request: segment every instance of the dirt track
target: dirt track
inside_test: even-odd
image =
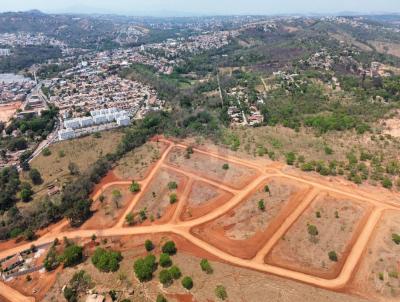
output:
[[[144,180],[141,181],[141,192],[133,197],[124,213],[114,227],[102,230],[79,230],[64,232],[58,229],[37,240],[33,244],[38,245],[50,242],[57,238],[61,239],[65,236],[71,238],[88,238],[95,234],[99,237],[104,236],[117,236],[136,235],[156,233],[173,233],[183,237],[195,245],[223,260],[232,264],[296,280],[329,289],[340,289],[347,285],[374,230],[384,210],[389,209],[399,211],[400,205],[387,198],[376,194],[370,198],[365,196],[365,192],[359,192],[355,189],[351,189],[327,182],[320,179],[313,179],[286,173],[276,165],[266,166],[249,161],[221,155],[202,150],[195,149],[195,152],[218,158],[230,163],[258,170],[260,174],[249,184],[239,190],[228,185],[219,183],[214,180],[208,179],[206,175],[201,176],[172,167],[165,160],[168,154],[174,146],[187,147],[164,139],[159,139],[168,144],[169,146]],[[306,209],[318,194],[324,192],[330,192],[339,194],[351,199],[367,203],[373,208],[367,222],[357,236],[339,275],[333,279],[326,279],[271,265],[265,264],[264,259],[266,255]],[[278,177],[308,185],[312,188],[304,197],[302,202],[292,208],[291,212],[281,223],[279,228],[256,254],[253,259],[243,259],[231,255],[202,240],[191,234],[192,228],[218,218],[235,207],[250,193],[271,177]],[[189,179],[188,185],[179,201],[175,212],[168,223],[161,225],[123,227],[125,220],[125,215],[131,212],[142,196],[158,171],[161,167],[167,167],[184,175]],[[190,186],[196,181],[202,181],[233,194],[232,198],[227,202],[203,216],[189,221],[180,221],[180,215],[190,191]],[[18,302],[35,300],[17,293],[6,285],[0,282],[0,293],[8,300]],[[14,254],[30,247],[33,243],[32,242],[0,252],[0,258]],[[97,196],[106,188],[115,183],[107,183],[93,196]],[[127,184],[131,182],[116,182],[120,184]]]

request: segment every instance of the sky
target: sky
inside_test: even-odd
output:
[[[400,0],[284,0],[170,0],[69,0],[65,1],[61,0],[0,0],[0,11],[22,11],[34,9],[38,9],[45,12],[54,13],[63,13],[68,12],[79,13],[105,13],[131,15],[220,15],[247,14],[292,14],[299,13],[303,14],[312,13],[328,13],[349,12],[372,13],[383,12],[400,13]]]

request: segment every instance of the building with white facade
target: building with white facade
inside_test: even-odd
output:
[[[117,124],[120,126],[128,126],[130,123],[130,118],[127,116],[120,116],[122,117],[118,117],[116,120]]]
[[[80,118],[80,125],[82,128],[91,126],[95,123],[94,122],[92,117],[82,117],[84,118]]]
[[[73,129],[77,129],[81,127],[80,123],[80,119],[71,119],[69,120],[65,120],[64,122],[64,126],[67,130],[69,128]]]
[[[65,129],[63,129],[58,131],[58,137],[60,141],[62,140],[66,140],[70,139],[75,138],[75,133],[73,129],[69,128]]]

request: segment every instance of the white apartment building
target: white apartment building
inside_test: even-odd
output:
[[[62,140],[66,140],[70,139],[75,138],[75,133],[73,129],[69,128],[65,129],[63,129],[58,131],[58,137],[60,141]]]

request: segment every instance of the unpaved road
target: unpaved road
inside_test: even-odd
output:
[[[344,287],[349,281],[356,267],[373,231],[378,223],[383,211],[389,209],[399,211],[400,205],[390,200],[365,197],[365,193],[362,194],[356,190],[350,192],[348,188],[331,185],[317,179],[312,180],[285,173],[278,165],[264,166],[250,161],[213,153],[203,150],[193,149],[197,152],[250,168],[256,169],[260,174],[254,181],[240,190],[236,190],[230,187],[204,177],[199,176],[168,165],[165,160],[168,154],[174,146],[187,147],[181,144],[175,144],[169,140],[161,139],[169,145],[145,179],[140,182],[141,190],[131,201],[124,214],[114,227],[103,230],[79,230],[64,232],[59,227],[32,243],[36,245],[52,242],[56,238],[88,238],[95,234],[99,237],[135,235],[142,235],[156,233],[172,233],[182,236],[195,245],[223,260],[232,264],[296,280],[329,289],[339,289]],[[282,268],[264,263],[265,256],[305,210],[313,200],[320,192],[333,192],[362,202],[369,203],[373,208],[367,223],[358,235],[358,239],[353,246],[338,277],[334,279],[325,279],[295,271]],[[247,260],[236,257],[224,252],[192,235],[190,231],[193,227],[210,221],[223,215],[237,205],[264,181],[272,177],[282,177],[310,185],[311,189],[305,197],[303,201],[293,208],[291,214],[283,220],[280,227],[253,259]],[[130,213],[145,192],[151,181],[155,176],[159,169],[165,167],[186,175],[189,179],[188,185],[180,198],[176,211],[169,222],[163,225],[123,227],[126,214]],[[232,193],[231,200],[207,214],[194,220],[181,222],[179,217],[190,191],[191,186],[197,179]],[[0,282],[0,293],[7,299],[13,302],[35,301],[32,297],[26,297]],[[29,248],[32,242],[0,252],[0,259]],[[112,185],[131,183],[122,181],[105,184],[93,197],[97,196],[106,188]]]

